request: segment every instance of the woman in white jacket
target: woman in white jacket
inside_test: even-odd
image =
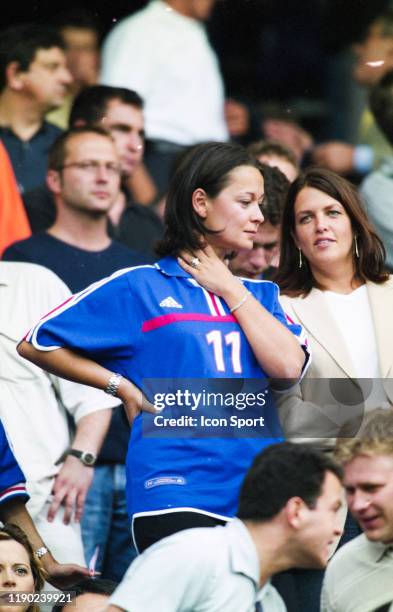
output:
[[[281,302],[287,316],[303,326],[309,341],[312,354],[312,362],[303,381],[277,398],[281,422],[286,436],[293,441],[305,441],[328,452],[334,449],[336,437],[355,436],[361,426],[365,413],[378,407],[391,408],[393,403],[393,279],[384,271],[384,247],[366,216],[356,188],[343,178],[325,169],[310,168],[291,185],[283,215],[280,268],[275,279],[282,293]],[[319,594],[323,572],[293,572],[300,609],[312,612],[319,610]],[[348,518],[344,536],[347,540],[360,532],[352,520]]]
[[[312,363],[303,382],[279,399],[281,419],[287,436],[292,439],[307,439],[315,445],[326,450],[334,448],[336,436],[354,436],[360,428],[365,412],[378,407],[390,407],[393,403],[393,319],[393,279],[384,271],[384,248],[367,217],[355,187],[338,175],[320,168],[311,168],[291,186],[283,217],[283,231],[280,267],[276,280],[282,292],[281,302],[288,316],[301,324],[306,332],[312,352]]]

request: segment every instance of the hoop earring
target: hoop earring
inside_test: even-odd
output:
[[[357,239],[357,235],[354,235],[354,245],[355,255],[358,260],[359,258],[359,252]]]
[[[301,269],[303,267],[302,252],[300,248],[298,248],[299,258],[298,268]]]

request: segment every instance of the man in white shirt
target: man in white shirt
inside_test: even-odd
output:
[[[269,447],[257,456],[246,476],[241,490],[238,517],[222,526],[184,530],[162,540],[147,549],[131,566],[110,600],[107,612],[188,612],[254,612],[259,609],[265,612],[284,612],[286,608],[281,598],[270,582],[271,575],[291,567],[320,568],[325,567],[329,554],[329,546],[341,533],[339,511],[341,504],[341,469],[328,456],[300,444],[280,443]]]
[[[344,467],[344,482],[349,510],[358,522],[364,533],[344,545],[333,557],[327,568],[322,594],[321,605],[322,612],[374,612],[378,610],[388,610],[393,601],[393,411],[381,409],[375,412],[369,419],[359,437],[344,440],[338,445],[337,457]]]
[[[164,191],[175,159],[188,146],[209,140],[225,141],[228,137],[224,114],[224,89],[217,59],[210,45],[202,22],[208,18],[215,0],[152,0],[144,9],[123,20],[109,33],[103,48],[101,82],[108,85],[126,87],[136,91],[144,98],[147,141],[145,162],[160,191]]]
[[[32,325],[43,315],[70,297],[70,291],[57,276],[43,267],[26,263],[0,262],[0,416],[5,429],[12,443],[15,456],[25,474],[30,498],[27,507],[43,539],[53,555],[62,563],[75,562],[85,564],[79,524],[85,498],[93,476],[93,466],[107,429],[111,414],[111,408],[119,403],[117,399],[106,395],[101,391],[75,384],[47,373],[19,356],[15,346]],[[76,423],[76,429],[73,440],[69,428],[69,417]]]

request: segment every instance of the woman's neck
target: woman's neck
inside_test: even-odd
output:
[[[325,290],[343,294],[349,294],[360,286],[364,284],[364,281],[356,277],[353,264],[340,267],[339,266],[335,267],[331,270],[323,270],[315,268],[312,268],[312,273],[315,280],[315,284],[322,290]]]

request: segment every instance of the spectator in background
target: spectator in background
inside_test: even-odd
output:
[[[0,136],[10,158],[20,191],[25,192],[43,183],[46,175],[48,150],[61,131],[46,121],[45,116],[49,110],[61,106],[66,96],[72,78],[66,66],[63,41],[56,31],[44,26],[33,24],[13,25],[0,33]]]
[[[62,106],[48,113],[47,120],[64,130],[69,127],[69,116],[74,98],[83,88],[97,84],[100,60],[100,45],[101,29],[96,15],[82,8],[75,8],[58,13],[53,24],[57,29],[64,41],[67,65],[73,79],[67,96]]]
[[[93,127],[80,127],[65,133],[54,143],[49,155],[48,186],[54,197],[57,213],[55,222],[45,233],[36,234],[25,240],[13,244],[3,253],[3,259],[10,261],[22,261],[39,264],[49,268],[59,276],[75,294],[89,284],[101,279],[119,269],[146,262],[144,257],[110,238],[107,231],[107,214],[119,195],[121,168],[115,145],[110,135],[103,128]]]
[[[344,468],[344,484],[349,509],[362,528],[363,533],[341,548],[332,559],[327,568],[321,600],[321,612],[343,612],[352,611],[387,612],[392,610],[393,602],[393,513],[392,509],[393,487],[393,411],[378,410],[369,416],[368,422],[356,438],[339,441],[336,451],[336,457]]]
[[[286,177],[291,184],[298,176],[300,169],[296,156],[290,148],[278,142],[271,140],[263,140],[252,143],[247,149],[263,164],[278,168]]]
[[[316,147],[312,155],[312,159],[315,163],[342,174],[355,173],[362,175],[366,174],[378,165],[384,155],[392,153],[391,147],[384,136],[377,127],[367,108],[363,115],[359,128],[358,141],[356,145],[339,142],[324,143]],[[383,76],[393,68],[393,9],[389,9],[380,15],[371,23],[365,36],[361,42],[353,47],[357,57],[353,70],[353,78],[360,85],[367,88],[374,86]]]
[[[154,242],[162,236],[162,224],[155,213],[148,208],[133,202],[126,184],[141,164],[144,150],[144,130],[143,101],[136,92],[123,88],[96,85],[84,89],[75,99],[71,110],[70,123],[72,127],[95,126],[108,130],[114,140],[121,167],[121,187],[116,200],[110,210],[111,224],[109,231],[128,247],[152,256]],[[55,222],[55,207],[52,194],[47,187],[42,186],[28,194],[25,202],[33,232],[46,230]]]
[[[389,270],[393,273],[393,148],[391,154],[384,157],[380,167],[365,178],[360,188],[368,213],[384,243],[386,254],[386,264]],[[393,70],[384,76],[372,89],[370,93],[370,107],[377,124],[389,142],[393,146]]]
[[[252,249],[239,249],[234,258],[230,260],[229,267],[235,275],[252,279],[271,278],[278,266],[280,253],[280,238],[282,213],[290,184],[286,177],[277,167],[261,164],[261,168],[264,179],[265,191],[262,209],[263,221],[259,227],[255,236]]]
[[[121,189],[117,200],[108,214],[114,227],[114,235],[117,239],[128,247],[147,254],[152,254],[154,244],[161,236],[163,232],[163,225],[155,213],[150,209],[135,202],[128,188],[128,184],[140,167],[143,159],[145,140],[143,102],[139,94],[126,88],[98,85],[85,89],[76,99],[70,116],[72,126],[85,125],[100,125],[109,131],[113,138],[120,159],[121,169]]]
[[[145,110],[147,141],[145,163],[160,193],[166,192],[172,166],[179,154],[191,145],[209,140],[227,141],[228,135],[224,114],[224,89],[217,59],[209,42],[202,22],[208,19],[216,0],[152,0],[144,9],[128,17],[115,26],[106,39],[103,48],[101,82],[109,85],[127,87],[138,91],[145,101]]]

